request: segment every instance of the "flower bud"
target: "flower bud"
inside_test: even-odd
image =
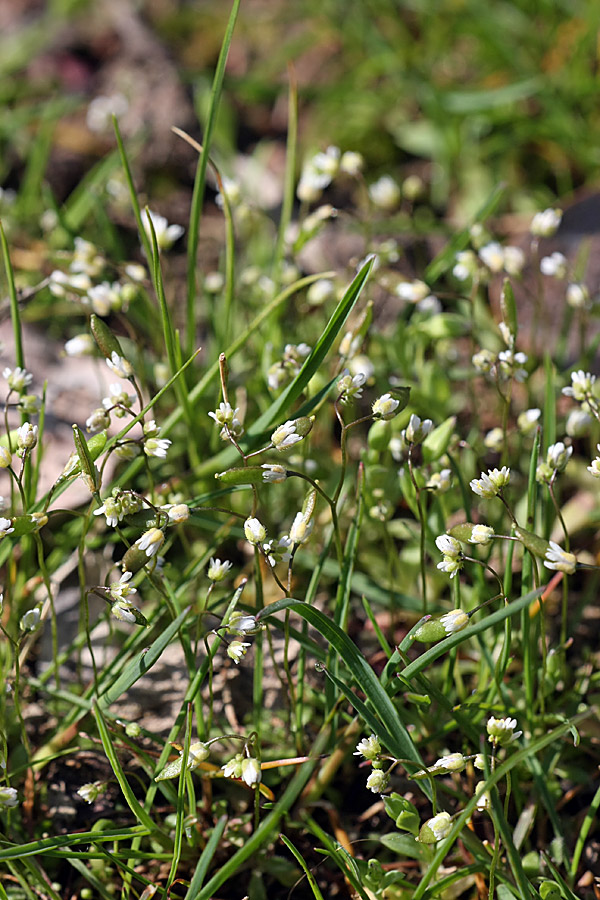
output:
[[[258,519],[250,516],[244,523],[244,532],[247,540],[252,544],[256,545],[262,543],[266,537],[266,529]]]

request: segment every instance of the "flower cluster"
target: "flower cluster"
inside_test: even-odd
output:
[[[470,481],[470,486],[474,493],[485,499],[490,499],[499,495],[510,480],[510,469],[504,465],[501,469],[488,470],[487,474],[482,472],[479,479],[474,479]]]
[[[437,568],[446,573],[453,579],[463,566],[463,556],[460,542],[455,538],[447,534],[437,536],[435,542],[437,547],[443,555],[442,561],[437,564]]]

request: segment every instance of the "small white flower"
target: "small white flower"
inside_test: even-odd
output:
[[[552,237],[556,232],[560,224],[562,217],[562,210],[549,208],[541,212],[536,213],[533,218],[530,228],[531,234],[535,237]]]
[[[476,544],[485,545],[489,544],[494,536],[494,529],[490,526],[479,524],[473,527],[469,543]]]
[[[367,789],[374,793],[381,793],[387,789],[389,782],[389,775],[380,769],[373,769],[367,779],[366,785]]]
[[[32,382],[33,375],[23,368],[17,366],[14,370],[7,367],[3,370],[3,376],[7,381],[10,390],[22,393],[27,386]]]
[[[443,560],[437,564],[437,568],[449,575],[451,579],[455,577],[458,572],[463,568],[463,561],[462,557],[444,556]]]
[[[218,294],[223,290],[225,283],[225,279],[222,273],[217,271],[207,272],[204,278],[203,288],[206,292],[212,294]]]
[[[214,419],[217,424],[222,427],[226,425],[230,425],[239,412],[239,408],[233,409],[228,402],[221,402],[216,411],[212,411],[207,414]]]
[[[176,525],[181,524],[188,520],[190,516],[190,510],[188,505],[183,503],[172,504],[168,509],[169,522]]]
[[[105,498],[104,504],[92,513],[96,516],[105,515],[106,519],[106,524],[110,527],[115,527],[119,521],[121,521],[125,514],[121,500],[113,497]]]
[[[147,456],[164,459],[166,458],[168,449],[172,442],[168,439],[148,438],[144,443],[144,452]]]
[[[589,309],[590,305],[590,296],[588,288],[584,284],[578,283],[572,283],[567,286],[566,295],[566,299],[569,306],[576,309]]]
[[[107,786],[106,783],[98,782],[88,783],[81,786],[77,791],[78,796],[83,800],[89,804],[94,803],[98,796],[106,791]]]
[[[521,382],[527,379],[528,373],[524,366],[527,362],[528,358],[526,354],[522,352],[515,353],[511,350],[505,350],[498,353],[498,359],[500,374],[504,378],[514,377],[516,381]]]
[[[207,574],[209,579],[214,582],[220,582],[225,578],[228,572],[232,567],[233,564],[229,561],[223,561],[211,557]]]
[[[492,273],[497,273],[503,270],[505,260],[503,247],[497,242],[490,242],[479,249],[479,256],[481,260]]]
[[[161,529],[151,528],[140,537],[135,543],[135,544],[140,550],[145,551],[147,557],[150,558],[156,555],[164,543],[165,537]]]
[[[120,383],[115,382],[109,385],[109,395],[102,400],[102,404],[105,410],[111,410],[116,406],[121,406],[129,409],[132,405],[136,398],[132,395],[129,395],[122,387]],[[125,414],[124,410],[116,410],[117,417],[123,417]]]
[[[129,107],[128,101],[124,95],[120,93],[116,93],[111,95],[100,95],[92,99],[89,104],[86,114],[86,123],[89,130],[97,133],[101,133],[111,128],[112,122],[112,116],[120,117],[126,114]]]
[[[483,374],[488,374],[492,372],[497,361],[497,356],[487,349],[484,349],[473,355],[472,360],[473,365],[477,371]]]
[[[356,746],[356,751],[353,755],[361,756],[368,760],[375,760],[381,753],[381,745],[379,740],[376,735],[372,734],[370,737],[362,739]]]
[[[275,448],[279,451],[285,450],[301,440],[303,436],[296,431],[296,420],[289,420],[278,427],[271,436],[271,442]]]
[[[491,797],[488,791],[485,791],[484,786],[485,782],[481,782],[476,785],[475,792],[476,798],[477,796],[476,809],[479,811],[489,810],[491,807]]]
[[[231,616],[226,626],[227,632],[233,634],[240,636],[256,633],[262,627],[258,624],[255,616],[248,615],[240,611],[234,611]]]
[[[287,478],[287,471],[284,466],[276,464],[262,464],[261,468],[263,469],[262,477],[265,483],[283,483]]]
[[[401,282],[397,285],[395,291],[398,297],[409,303],[416,304],[422,301],[430,295],[430,290],[427,284],[419,280]]]
[[[0,788],[0,809],[15,808],[19,802],[16,789],[2,785]]]
[[[536,430],[541,414],[541,410],[538,408],[531,408],[519,414],[517,421],[517,426],[522,435],[528,436]]]
[[[307,294],[307,302],[312,307],[316,307],[321,306],[334,295],[335,291],[334,283],[328,279],[320,279],[310,285]]]
[[[313,520],[302,512],[298,512],[295,517],[289,532],[289,536],[290,540],[293,545],[299,545],[305,543],[310,536],[313,529]]]
[[[12,520],[4,517],[0,517],[0,538],[2,538],[13,532],[15,530],[12,526]]]
[[[444,493],[449,490],[452,484],[452,474],[451,469],[447,468],[442,470],[439,472],[433,473],[426,484],[427,489],[435,491],[440,493]],[[393,449],[392,454],[394,455]]]
[[[453,269],[453,274],[456,279],[460,281],[466,281],[477,276],[479,269],[477,255],[471,250],[457,252],[456,257],[456,262]]]
[[[26,421],[17,431],[17,444],[21,455],[23,455],[26,451],[34,448],[37,443],[38,427]]]
[[[337,389],[340,395],[341,402],[345,403],[352,399],[356,399],[361,397],[363,387],[367,379],[365,374],[361,372],[352,376],[347,368],[342,374],[337,383]]]
[[[413,202],[423,196],[425,189],[425,184],[422,178],[414,172],[405,178],[402,183],[402,195],[409,201]]]
[[[10,452],[7,447],[0,446],[0,468],[8,468],[11,464],[12,460],[12,456]]]
[[[447,837],[451,830],[452,826],[452,818],[448,812],[441,812],[425,822],[420,831],[418,840],[423,843],[434,843]]]
[[[243,760],[241,767],[241,779],[250,787],[260,783],[262,775],[259,761],[255,757],[250,757]]]
[[[67,356],[80,358],[81,357],[90,356],[94,354],[95,347],[95,343],[91,335],[85,333],[76,336],[66,342],[64,349]]]
[[[469,624],[469,615],[460,609],[455,609],[442,616],[439,620],[447,634],[449,635],[462,630]]]
[[[515,732],[517,725],[517,720],[509,717],[498,719],[494,717],[489,717],[486,727],[489,741],[496,746],[504,746],[509,743],[518,738],[523,732]]]
[[[129,595],[137,593],[137,589],[129,584],[133,574],[132,572],[126,571],[121,576],[118,582],[111,582],[108,589],[111,596],[116,601],[126,600]]]
[[[433,423],[431,419],[421,420],[419,416],[412,414],[406,429],[403,435],[407,443],[412,444],[421,443],[424,439],[433,429]]]
[[[254,517],[249,517],[244,523],[244,532],[247,540],[252,544],[256,545],[262,543],[266,537],[266,529],[258,519]]]
[[[556,542],[550,540],[549,547],[545,552],[544,564],[548,569],[561,571],[567,574],[572,574],[576,571],[577,560],[575,555],[562,549]]]
[[[470,486],[473,492],[485,499],[489,499],[498,495],[503,488],[510,482],[510,469],[504,465],[499,471],[498,469],[488,470],[487,474],[481,473],[480,479],[474,479],[470,482]]]
[[[430,295],[420,301],[416,305],[416,307],[419,312],[431,316],[437,315],[441,313],[443,309],[441,302],[435,295]]]
[[[571,373],[571,385],[562,389],[564,395],[573,397],[575,400],[582,401],[586,400],[587,395],[592,392],[592,388],[596,380],[596,376],[582,370]]]
[[[496,427],[487,432],[484,438],[484,443],[485,447],[495,452],[499,452],[502,450],[504,443],[504,433],[502,428]]]
[[[444,534],[436,537],[435,542],[438,549],[441,552],[446,556],[453,558],[456,558],[460,556],[462,552],[461,544],[457,539],[448,534]]]
[[[123,307],[122,286],[119,282],[110,283],[105,281],[100,284],[96,284],[88,290],[87,295],[93,310],[98,316],[107,316],[113,311],[118,311]]]
[[[464,756],[460,753],[452,753],[440,758],[431,766],[426,770],[432,774],[436,774],[436,770],[442,770],[444,773],[449,772],[461,772],[465,767],[467,762]]]
[[[589,413],[583,409],[573,409],[569,414],[565,426],[565,430],[567,435],[572,438],[579,438],[587,435],[593,422],[593,420]]]
[[[392,397],[390,393],[385,393],[374,401],[372,405],[372,413],[374,418],[385,420],[390,420],[396,415],[396,411],[400,405],[398,400]]]
[[[234,640],[227,646],[227,654],[234,662],[237,665],[242,657],[246,654],[247,650],[251,645],[251,643]]]
[[[39,625],[41,618],[41,613],[40,609],[36,607],[27,611],[21,618],[20,623],[21,630],[27,632],[33,632]]]
[[[571,446],[566,447],[562,441],[560,441],[548,446],[546,462],[551,468],[559,472],[563,472],[573,452],[573,447]]]
[[[390,211],[396,208],[401,198],[401,192],[399,187],[395,180],[389,175],[384,175],[375,182],[370,185],[368,190],[369,196],[373,204],[380,209]]]
[[[119,355],[116,351],[112,351],[111,356],[105,360],[107,365],[115,375],[121,378],[128,379],[132,377],[134,372],[133,367],[129,361]]]
[[[271,540],[263,544],[263,549],[267,561],[272,568],[280,562],[287,562],[291,557],[291,551],[292,543],[289,535],[284,535],[278,540]]]
[[[235,777],[236,778],[240,778],[242,774],[242,766],[244,759],[243,754],[236,754],[232,759],[222,766],[223,775],[227,778]]]
[[[591,475],[596,478],[600,478],[600,457],[596,457],[587,468]]]
[[[340,171],[352,176],[357,176],[362,170],[364,166],[364,160],[363,155],[355,151],[345,151],[342,155],[340,161]]]
[[[96,433],[110,426],[110,416],[107,410],[104,407],[93,410],[91,414],[86,420],[85,424],[87,432]]]
[[[558,279],[563,279],[567,273],[567,259],[562,253],[555,251],[549,256],[542,258],[540,262],[540,270],[544,275]]]
[[[111,607],[111,613],[120,621],[130,624],[136,624],[137,620],[135,609],[132,605],[130,600],[126,599],[122,599],[115,602]]]
[[[510,245],[504,246],[504,269],[507,274],[515,276],[520,275],[525,265],[526,258],[522,250],[518,247]]]
[[[169,225],[166,218],[150,210],[144,209],[142,213],[142,223],[148,237],[151,238],[150,220],[152,222],[159,250],[168,250],[184,233],[184,228],[177,224]]]

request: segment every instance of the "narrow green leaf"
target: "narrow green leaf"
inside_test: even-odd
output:
[[[101,740],[108,760],[121,789],[125,800],[131,811],[139,821],[141,825],[145,826],[151,833],[155,834],[160,831],[158,826],[152,819],[148,813],[141,805],[135,796],[125,776],[119,760],[112,744],[111,738],[103,716],[97,703],[93,703],[93,711]]]
[[[120,675],[99,698],[98,702],[100,707],[105,708],[109,706],[130,689],[135,682],[149,671],[162,654],[164,650],[180,628],[192,608],[188,605],[177,618],[173,620],[149,648],[143,651],[137,659],[131,661]]]
[[[323,896],[318,886],[315,878],[311,870],[300,853],[288,838],[284,834],[280,835],[280,839],[291,852],[301,867],[304,872],[314,897],[318,900],[324,900]]]
[[[210,865],[218,847],[228,821],[227,816],[223,815],[219,819],[215,825],[208,841],[199,859],[184,900],[191,900],[196,897],[202,886]]]
[[[372,669],[350,638],[328,617],[319,610],[299,600],[291,598],[285,598],[264,608],[260,615],[261,620],[284,608],[292,609],[308,621],[328,641],[344,662],[388,733],[387,742],[388,749],[395,757],[413,760],[418,768],[425,768],[420,755],[401,720],[397,710]]]
[[[91,831],[62,835],[55,837],[46,838],[26,843],[13,844],[0,850],[0,861],[5,861],[13,859],[19,859],[25,856],[32,856],[41,855],[60,848],[106,841],[114,841],[123,840],[128,841],[137,836],[144,836],[151,833],[146,827],[136,826],[129,826],[125,828],[113,829],[105,831]],[[156,830],[153,823],[152,831]],[[8,842],[2,841],[4,845]]]

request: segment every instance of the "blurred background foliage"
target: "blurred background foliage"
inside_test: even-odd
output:
[[[600,5],[592,0],[349,0],[244,0],[233,43],[214,152],[225,160],[240,151],[285,138],[289,63],[293,63],[300,91],[300,147],[307,150],[333,143],[364,153],[370,171],[405,176],[410,170],[428,175],[435,210],[462,220],[474,211],[500,181],[508,184],[513,211],[532,210],[594,181],[600,160],[600,109],[597,104]],[[30,196],[38,190],[33,173],[41,180],[56,144],[83,158],[73,168],[90,166],[113,142],[108,134],[105,145],[76,129],[90,100],[110,87],[122,88],[130,97],[150,92],[165,63],[183,87],[182,103],[189,102],[201,125],[230,4],[222,1],[155,0],[90,2],[86,0],[18,0],[3,7],[0,46],[1,99],[4,111],[0,125],[0,183],[18,189],[29,176]],[[191,124],[176,102],[160,113],[166,124]],[[147,140],[161,143],[143,109],[137,119]],[[165,193],[172,187],[168,177],[169,161],[158,158],[153,168],[161,171]],[[66,176],[57,193],[68,193],[77,179]],[[132,25],[146,37],[145,50],[131,30]]]

